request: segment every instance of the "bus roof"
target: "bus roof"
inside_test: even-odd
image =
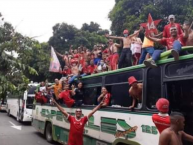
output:
[[[129,67],[124,68],[111,71],[104,72],[96,74],[94,74],[87,76],[86,76],[81,79],[86,79],[94,77],[105,76],[105,75],[114,74],[121,72],[133,70],[141,68],[145,68],[145,65],[143,64],[139,65],[137,65]],[[155,63],[160,64],[168,63],[174,61],[174,58],[167,58],[169,59],[164,59],[160,60],[157,62]],[[193,54],[187,54],[189,55],[180,56],[179,59],[180,60],[184,60],[193,58]],[[161,58],[163,58],[170,55],[171,54],[171,50],[167,51],[166,51],[161,54]],[[186,46],[188,47],[184,47],[181,49],[185,50],[189,50],[193,49],[193,46]]]

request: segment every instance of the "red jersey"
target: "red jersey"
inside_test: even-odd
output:
[[[187,45],[186,44],[187,39],[183,38],[183,34],[182,34],[180,35],[179,35],[175,38],[171,37],[169,38],[165,38],[161,39],[160,43],[163,45],[167,46],[168,51],[169,50],[172,49],[174,41],[176,40],[180,41],[181,45],[183,46]]]
[[[70,96],[71,91],[69,90],[66,90],[62,91],[59,95],[59,97],[63,99],[64,103],[68,106],[66,107],[72,107],[72,106],[74,103],[75,102]]]
[[[88,70],[88,66],[84,66],[82,70],[83,73],[88,74],[89,73]]]
[[[88,68],[88,73],[93,74],[95,70],[97,67],[96,65],[89,65]]]
[[[160,135],[162,131],[167,128],[170,127],[170,119],[169,115],[165,116],[161,116],[158,114],[153,114],[152,117],[152,119],[155,125],[160,133]]]
[[[86,116],[83,117],[79,120],[76,119],[76,117],[70,115],[68,116],[68,120],[70,123],[70,129],[69,134],[68,145],[83,145],[83,135],[84,127],[88,120],[88,117]]]
[[[179,35],[183,34],[183,30],[181,28],[180,24],[176,23],[172,24],[171,23],[167,25],[164,27],[163,33],[163,37],[168,38],[172,37],[171,36],[170,32],[170,28],[174,26],[177,28],[178,35]]]
[[[109,105],[110,101],[111,94],[109,93],[108,93],[104,96],[105,98],[104,99],[104,103],[108,105]]]
[[[68,68],[68,69],[58,72],[64,75],[68,75],[71,74],[71,69]]]

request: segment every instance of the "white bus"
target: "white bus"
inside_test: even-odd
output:
[[[30,83],[32,84],[28,84],[28,89],[22,94],[16,94],[8,93],[7,98],[7,112],[8,116],[13,116],[18,120],[16,121],[27,122],[31,122],[32,118],[32,113],[33,103],[35,95],[34,92],[36,89],[38,84],[34,83]]]
[[[89,120],[84,129],[84,145],[154,145],[158,145],[159,133],[152,120],[152,114],[158,113],[155,105],[157,100],[162,97],[167,98],[170,102],[170,111],[179,111],[185,113],[185,131],[189,134],[193,135],[193,84],[193,53],[185,56],[181,56],[179,61],[175,61],[171,58],[158,61],[158,67],[153,69],[151,68],[147,68],[143,65],[139,65],[108,72],[93,75],[84,77],[80,80],[83,82],[84,92],[84,103],[81,107],[83,115],[87,115],[97,104],[97,97],[100,95],[102,86],[106,86],[107,90],[112,94],[111,98],[110,105],[97,111]],[[70,126],[68,121],[56,107],[49,104],[36,104],[33,111],[33,118],[32,125],[40,132],[46,136],[46,138],[49,142],[53,140],[64,144],[68,141],[69,129]],[[142,101],[140,107],[130,111],[128,108],[132,103],[132,97],[130,97],[128,92],[129,86],[127,81],[129,76],[134,76],[139,82],[143,83],[143,92]],[[73,115],[76,108],[68,108],[64,105],[61,106],[69,113]],[[191,143],[183,142],[186,145],[191,145]]]

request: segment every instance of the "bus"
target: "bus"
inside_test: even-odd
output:
[[[38,85],[37,83],[32,83],[28,84],[28,89],[22,93],[21,94],[17,94],[8,92],[7,97],[7,112],[8,116],[12,116],[16,118],[18,120],[16,121],[27,122],[31,122],[32,118],[32,113],[33,103],[35,96],[34,92],[36,89]]]
[[[139,65],[107,72],[86,76],[81,79],[84,87],[84,103],[81,107],[83,114],[86,115],[97,105],[97,97],[100,95],[102,86],[106,86],[112,96],[111,97],[110,106],[98,110],[88,121],[84,130],[84,145],[157,145],[159,140],[159,133],[152,120],[152,114],[158,113],[156,106],[156,101],[160,98],[167,98],[170,102],[170,111],[179,111],[185,113],[185,132],[193,136],[193,54],[186,55],[180,57],[179,61],[174,61],[174,58],[164,58],[171,53],[166,53],[161,54],[164,59],[158,60],[158,68],[146,68],[143,64]],[[69,122],[55,106],[47,104],[35,104],[33,112],[33,118],[32,125],[40,132],[45,135],[46,139],[50,142],[55,141],[65,144],[68,140],[69,128]],[[140,108],[136,107],[132,110],[127,109],[132,103],[132,97],[130,97],[128,91],[129,89],[128,78],[133,75],[139,82],[143,83],[143,94]],[[67,112],[73,115],[76,108],[68,108],[64,105],[62,105]],[[192,143],[184,142],[184,145],[189,145]]]

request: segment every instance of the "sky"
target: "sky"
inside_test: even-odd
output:
[[[0,0],[0,11],[4,17],[6,21],[12,24],[16,29],[19,32],[26,36],[32,37],[37,36],[36,39],[42,42],[47,42],[52,35],[52,28],[56,23],[60,23],[64,22],[75,26],[80,29],[83,23],[89,23],[92,21],[96,22],[100,25],[102,29],[110,29],[111,23],[108,18],[108,14],[115,4],[115,0]]]

